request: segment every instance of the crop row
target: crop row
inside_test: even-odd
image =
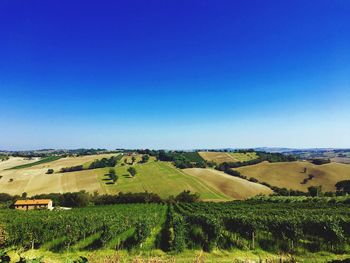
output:
[[[6,243],[7,246],[20,246],[26,248],[33,247],[37,248],[48,242],[58,239],[64,239],[64,248],[68,248],[80,240],[84,239],[89,236],[99,233],[99,241],[102,247],[109,241],[118,235],[131,228],[135,228],[135,235],[134,242],[139,243],[143,241],[149,234],[152,229],[157,225],[162,214],[166,208],[161,205],[135,205],[122,205],[112,206],[94,207],[75,209],[68,211],[26,211],[0,210],[1,225],[3,225],[7,234]]]

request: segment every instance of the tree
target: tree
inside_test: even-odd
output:
[[[137,173],[136,169],[133,167],[129,167],[127,171],[129,172],[132,177],[134,177]]]
[[[181,192],[179,195],[178,194],[175,198],[175,201],[180,202],[185,202],[190,203],[199,201],[200,196],[198,195],[200,194],[196,193],[192,194],[189,190]]]
[[[111,168],[109,171],[109,176],[113,183],[114,183],[118,180],[118,176],[116,174],[115,169]]]
[[[132,158],[132,164],[134,164],[136,160],[136,157],[134,156],[132,156],[131,160]]]
[[[310,196],[315,197],[320,196],[320,195],[322,191],[322,186],[311,186],[309,187],[308,188],[308,192]]]
[[[21,196],[21,198],[26,199],[27,197],[27,193],[25,192],[23,192]]]
[[[149,155],[146,154],[142,156],[142,161],[140,162],[144,163],[147,163],[149,159]]]
[[[46,173],[47,174],[53,174],[54,172],[54,170],[52,169],[48,169]]]
[[[337,192],[345,194],[350,194],[350,180],[345,180],[337,182],[335,186],[336,186]]]

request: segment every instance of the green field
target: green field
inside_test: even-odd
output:
[[[27,168],[37,165],[41,164],[55,161],[63,157],[60,156],[51,156],[43,158],[36,162],[31,163],[17,166],[10,168],[11,169],[20,169]]]
[[[126,170],[131,166],[118,164],[115,169],[119,178],[116,184],[110,184],[107,174],[110,168],[103,169],[99,169],[99,177],[103,187],[107,193],[128,192],[142,192],[146,191],[155,193],[164,198],[165,198],[171,195],[176,195],[185,190],[189,190],[192,192],[198,192],[202,199],[219,201],[230,200],[230,198],[211,187],[202,181],[185,173],[179,169],[175,168],[171,163],[167,162],[154,161],[153,159],[144,164],[137,163],[132,166],[137,170],[136,178],[132,178]]]

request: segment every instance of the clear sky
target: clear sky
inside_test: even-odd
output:
[[[132,148],[159,148],[174,149],[271,146],[276,147],[350,147],[350,0],[324,0],[264,1],[259,0],[215,1],[200,0],[166,1],[83,1],[1,0],[0,5],[0,149],[18,149],[100,147],[112,149],[121,147]]]

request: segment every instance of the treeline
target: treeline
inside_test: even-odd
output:
[[[93,148],[89,149],[78,149],[66,150],[44,149],[39,150],[23,151],[9,151],[5,153],[11,156],[18,157],[32,158],[37,157],[48,157],[54,155],[58,155],[62,157],[74,156],[78,156],[95,155],[106,153],[116,153],[119,151],[109,151],[106,149],[102,149],[98,148],[96,149]]]
[[[119,156],[113,156],[110,158],[101,158],[103,159],[93,161],[89,166],[89,169],[94,169],[108,167],[112,167],[116,166],[117,162],[122,158],[122,155],[117,155]]]
[[[66,167],[60,169],[60,173],[62,173],[71,172],[84,170],[84,169],[83,165],[76,165],[78,166]]]
[[[315,159],[312,159],[311,162],[312,163],[316,165],[321,165],[330,163],[331,161],[330,159],[326,159],[319,158]]]
[[[184,191],[175,196],[170,196],[166,199],[160,197],[158,194],[146,192],[134,193],[125,193],[121,192],[116,195],[100,195],[96,192],[92,194],[85,191],[78,192],[56,193],[34,195],[30,199],[52,199],[54,206],[63,207],[85,207],[91,205],[105,205],[118,204],[141,203],[171,203],[184,202],[188,203],[200,201],[200,197],[198,193],[192,193],[189,191]],[[30,198],[26,198],[26,194],[13,196],[5,193],[0,193],[0,203],[4,203],[8,206],[12,206],[15,201],[21,199],[28,199]]]
[[[315,203],[320,204],[350,204],[350,196],[335,196],[331,197],[323,196],[316,197],[306,196],[268,196],[258,195],[260,196],[251,197],[253,198],[243,201],[247,204],[265,204],[269,202],[272,203],[284,203],[288,204],[292,203],[300,203],[311,204]]]
[[[262,161],[275,162],[288,162],[297,161],[297,159],[296,157],[292,155],[288,155],[280,153],[272,153],[260,151],[256,151],[257,155],[258,155],[260,160]]]
[[[259,151],[255,151],[258,156],[258,158],[247,161],[239,162],[225,162],[217,165],[215,169],[229,173],[229,170],[240,167],[252,165],[260,163],[264,161],[273,162],[271,163],[278,162],[290,162],[298,160],[293,156],[291,155],[286,155],[279,153],[270,153]],[[248,153],[248,151],[238,151],[244,153]]]
[[[196,152],[172,152],[158,151],[157,156],[156,156],[159,161],[168,161],[173,162],[176,167],[180,169],[191,168],[197,167],[198,168],[204,168],[206,167],[206,163],[204,159]]]
[[[111,158],[101,158],[103,159],[93,161],[88,167],[87,169],[93,169],[109,167],[114,167],[122,157],[121,153],[120,155],[109,157]],[[78,171],[84,170],[84,166],[82,165],[76,165],[78,166],[67,167],[61,168],[60,172],[62,173]]]
[[[136,152],[140,154],[146,154],[151,156],[156,157],[157,160],[162,161],[173,162],[173,163],[178,169],[192,168],[196,167],[197,168],[204,168],[206,167],[208,163],[196,152],[175,151],[153,150],[145,149],[147,150],[137,150]]]
[[[344,181],[340,181],[335,185],[337,190],[337,193],[342,194],[350,194],[350,180],[342,180]]]

